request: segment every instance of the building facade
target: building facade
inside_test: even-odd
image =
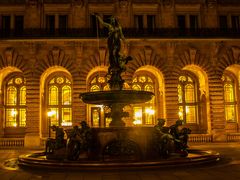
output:
[[[12,0],[0,1],[0,132],[0,138],[23,138],[25,147],[40,146],[41,140],[49,136],[49,125],[56,125],[69,128],[85,119],[91,127],[108,127],[110,120],[107,115],[109,111],[108,107],[87,105],[83,103],[79,97],[80,93],[88,91],[109,90],[107,82],[108,58],[106,31],[95,18],[93,13],[97,13],[108,23],[111,16],[116,16],[122,26],[125,39],[122,43],[121,54],[133,56],[133,60],[127,64],[127,69],[123,76],[125,89],[145,90],[154,92],[155,96],[151,101],[144,104],[131,105],[124,107],[130,116],[124,120],[128,126],[153,126],[158,118],[165,118],[168,125],[174,124],[177,119],[183,120],[186,126],[191,128],[196,137],[206,135],[211,137],[213,141],[226,141],[231,135],[238,138],[240,115],[240,37],[238,33],[240,29],[240,3],[236,0]]]

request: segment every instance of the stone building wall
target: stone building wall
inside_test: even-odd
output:
[[[226,127],[231,128],[225,120],[224,111],[224,106],[223,87],[221,78],[225,69],[232,65],[239,65],[240,40],[229,38],[180,38],[176,37],[170,38],[156,38],[152,37],[146,38],[135,38],[127,37],[127,43],[126,52],[134,58],[127,66],[127,71],[124,75],[125,80],[130,83],[135,72],[142,67],[152,67],[157,69],[163,74],[164,80],[164,98],[165,102],[161,106],[163,110],[160,116],[166,118],[168,125],[173,124],[178,117],[178,93],[177,88],[178,78],[183,69],[193,73],[202,72],[207,75],[208,87],[201,91],[206,101],[201,108],[205,108],[206,116],[199,122],[201,126],[193,127],[195,133],[209,133],[214,135],[214,139],[218,141],[224,140],[226,133]],[[72,105],[73,113],[73,123],[87,118],[87,106],[79,99],[79,93],[87,91],[87,85],[86,80],[91,70],[99,66],[108,67],[106,38],[86,38],[50,38],[42,37],[35,39],[29,38],[23,39],[10,39],[4,38],[0,40],[0,78],[3,83],[4,70],[9,67],[14,67],[22,72],[26,78],[27,82],[27,122],[25,139],[26,137],[27,146],[39,145],[41,137],[47,134],[46,127],[41,130],[40,126],[46,126],[46,118],[43,104],[44,98],[43,88],[40,86],[44,74],[54,67],[58,70],[64,69],[71,74],[73,85],[73,101]],[[213,1],[191,1],[167,0],[138,1],[132,0],[104,1],[99,2],[91,0],[86,1],[82,0],[74,1],[69,1],[69,3],[47,3],[43,4],[36,0],[28,0],[27,3],[17,5],[9,4],[0,4],[0,15],[10,14],[12,18],[17,14],[24,14],[24,28],[45,28],[45,14],[53,14],[57,17],[60,14],[67,14],[69,18],[68,24],[69,28],[85,28],[90,26],[90,22],[89,17],[91,13],[96,12],[102,14],[113,14],[119,18],[123,28],[130,28],[134,26],[133,14],[156,14],[156,28],[176,28],[176,15],[196,13],[200,15],[200,20],[201,28],[217,28],[218,15],[224,11],[223,14],[231,12],[240,13],[240,4],[232,4],[228,2],[227,10],[223,8],[227,5]],[[0,113],[0,129],[1,136],[4,136],[4,113]],[[3,89],[1,89],[1,97],[0,112],[4,112],[3,100],[4,98]],[[14,28],[14,23],[12,19],[10,27]],[[238,126],[234,132],[238,132]]]

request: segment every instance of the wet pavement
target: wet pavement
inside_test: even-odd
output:
[[[19,169],[16,165],[16,159],[19,155],[24,154],[32,153],[38,150],[20,149],[11,150],[5,149],[0,149],[0,161],[1,165],[0,172],[0,180],[32,180],[36,179],[59,180],[126,180],[240,180],[240,143],[207,143],[205,144],[190,144],[190,147],[195,149],[210,150],[216,151],[220,153],[222,158],[219,162],[212,164],[208,164],[196,166],[179,167],[165,168],[150,170],[120,171],[93,171],[89,172],[67,171],[60,171],[56,172],[44,170],[45,171],[34,171]]]

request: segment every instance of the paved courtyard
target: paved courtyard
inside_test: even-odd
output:
[[[240,143],[209,143],[207,144],[190,144],[190,147],[200,149],[208,150],[212,150],[220,152],[222,159],[221,161],[215,164],[211,164],[192,167],[178,167],[150,170],[142,171],[131,171],[93,172],[75,172],[65,171],[61,172],[41,171],[25,171],[21,169],[13,170],[5,169],[2,165],[0,171],[0,180],[32,180],[37,179],[60,180],[125,180],[240,180]],[[10,150],[0,149],[0,158],[1,164],[9,159],[18,157],[21,154],[25,154],[34,151],[25,149]]]

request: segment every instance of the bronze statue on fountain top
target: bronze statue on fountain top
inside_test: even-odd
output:
[[[126,70],[125,65],[133,58],[130,56],[125,56],[121,54],[120,55],[121,45],[121,40],[125,41],[121,26],[116,18],[112,16],[110,19],[110,23],[104,22],[100,16],[96,14],[94,14],[98,20],[102,25],[108,29],[108,39],[107,41],[109,53],[109,61],[110,65],[108,69],[108,72],[111,76],[109,81],[110,89],[113,90],[122,90],[124,81],[121,76],[121,73],[125,71]]]

